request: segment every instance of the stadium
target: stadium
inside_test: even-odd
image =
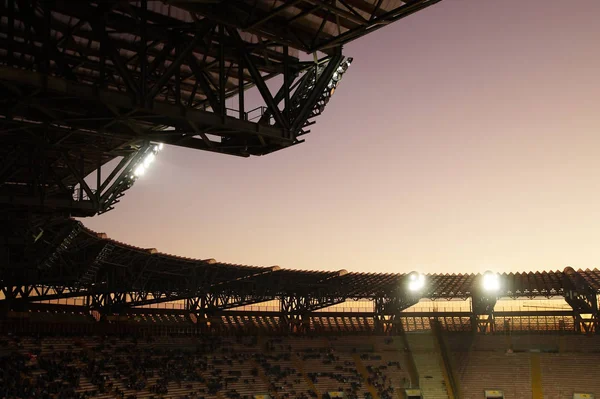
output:
[[[440,0],[357,0],[223,1],[219,0],[55,1],[2,0],[0,10],[0,224],[0,398],[84,399],[227,399],[345,398],[394,399],[543,399],[584,399],[600,397],[600,316],[599,312],[600,270],[571,268],[533,272],[427,273],[417,269],[396,273],[337,270],[302,270],[274,265],[244,265],[184,257],[124,243],[86,227],[86,220],[113,211],[136,184],[153,173],[151,167],[166,146],[244,158],[264,156],[301,144],[330,102],[346,74],[351,75],[353,58],[345,55],[345,45],[434,5]]]

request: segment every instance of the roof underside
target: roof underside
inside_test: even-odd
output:
[[[339,0],[335,1],[319,0],[289,0],[285,1],[269,0],[247,0],[237,1],[217,0],[201,1],[167,0],[168,5],[161,7],[161,13],[178,13],[183,10],[224,22],[242,29],[248,33],[289,45],[295,49],[309,53],[317,51],[328,51],[333,47],[345,44],[386,25],[423,9],[441,0],[416,0],[410,1],[388,0]]]

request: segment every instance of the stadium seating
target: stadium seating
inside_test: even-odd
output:
[[[596,397],[600,397],[600,373],[598,363],[598,354],[570,353],[560,354],[543,354],[540,358],[541,362],[543,394],[545,399],[554,399],[573,398],[573,393],[593,393]]]
[[[490,352],[470,352],[468,356],[462,357],[462,361],[459,365],[459,373],[464,399],[481,399],[486,389],[502,390],[507,398],[532,398],[530,359],[528,353],[517,353],[510,354],[488,351]]]
[[[431,332],[423,333],[409,334],[408,340],[414,361],[419,373],[419,383],[424,398],[433,399],[447,399],[448,395],[446,387],[441,363],[441,359],[435,344],[435,337]]]
[[[213,337],[165,336],[138,338],[131,336],[56,336],[44,337],[22,336],[1,336],[0,341],[0,398],[83,399],[159,399],[205,399],[251,398],[255,395],[270,395],[273,399],[320,398],[329,392],[344,392],[348,398],[400,399],[410,379],[405,357],[405,343],[401,337],[366,336]],[[454,374],[459,380],[463,399],[483,399],[485,390],[494,389],[502,390],[506,398],[532,398],[533,359],[536,359],[539,390],[545,399],[571,399],[574,392],[591,393],[600,396],[600,371],[596,366],[600,342],[600,337],[545,335],[479,335],[447,334],[444,338],[455,367]],[[439,350],[431,333],[408,334],[407,341],[419,373],[421,390],[425,399],[448,399]]]
[[[596,366],[600,344],[600,337],[589,337],[578,335],[560,335],[556,334],[538,335],[533,334],[511,335],[480,335],[450,334],[445,337],[451,351],[455,366],[455,370],[460,382],[464,399],[482,398],[485,390],[493,389],[502,390],[506,398],[532,398],[532,359],[534,355],[539,358],[541,377],[541,388],[544,398],[557,399],[573,398],[573,393],[590,393],[600,397],[600,368]]]
[[[76,337],[19,337],[9,336],[2,338],[1,350],[2,364],[15,364],[15,369],[2,369],[2,382],[9,376],[20,375],[14,381],[16,385],[1,384],[0,397],[26,397],[35,389],[65,398],[206,398],[213,399],[236,398],[250,398],[256,394],[268,394],[275,399],[320,397],[327,392],[344,392],[348,398],[397,398],[407,378],[401,354],[390,338],[381,337],[339,338],[281,337],[277,338],[237,337],[156,337],[150,338],[82,336]],[[57,381],[57,386],[50,384],[50,376]]]

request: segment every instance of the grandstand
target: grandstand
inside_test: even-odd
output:
[[[247,335],[230,336],[148,335],[3,335],[0,341],[0,354],[3,366],[0,376],[0,396],[5,397],[32,397],[43,391],[63,397],[112,398],[116,397],[159,398],[252,398],[257,396],[276,398],[319,398],[341,393],[348,398],[404,398],[411,391],[424,398],[572,398],[575,393],[600,395],[600,370],[593,366],[600,350],[600,339],[596,336],[522,334],[518,335],[422,332],[390,336],[369,335],[363,336],[275,336]],[[485,396],[494,391],[498,396]]]
[[[277,266],[263,267],[223,264],[213,259],[197,260],[163,254],[157,250],[133,247],[87,229],[79,221],[67,220],[47,228],[42,239],[27,247],[15,242],[10,248],[10,267],[3,268],[0,303],[3,364],[13,365],[3,371],[3,394],[7,397],[27,397],[35,389],[60,397],[219,398],[269,397],[274,398],[320,398],[339,395],[350,398],[395,398],[422,397],[427,399],[503,397],[510,398],[569,398],[578,393],[600,395],[599,374],[591,367],[599,352],[597,294],[600,287],[600,270],[572,270],[515,274],[453,275],[386,274],[287,270]]]

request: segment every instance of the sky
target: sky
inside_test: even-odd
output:
[[[300,269],[396,273],[416,270],[429,273],[507,272],[599,267],[600,254],[600,153],[600,22],[600,2],[593,0],[558,1],[554,0],[446,0],[347,45],[343,53],[355,59],[325,111],[303,144],[265,156],[245,159],[166,146],[144,178],[139,179],[112,212],[83,221],[86,226],[119,241],[172,254],[202,259],[214,258],[221,262]]]

